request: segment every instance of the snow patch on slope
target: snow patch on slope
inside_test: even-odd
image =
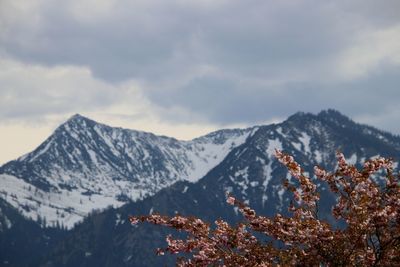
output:
[[[267,188],[269,183],[272,178],[272,161],[271,159],[267,165],[264,165],[263,170],[264,177],[263,184],[262,183],[263,189],[262,204],[264,207],[264,204],[267,200],[268,199],[267,192]]]
[[[355,165],[357,162],[357,156],[355,153],[351,155],[351,157],[346,160],[349,164]]]
[[[4,214],[1,208],[0,209],[0,232],[4,231],[5,230],[10,229],[12,226],[12,224],[8,217]]]
[[[307,154],[311,153],[310,146],[310,142],[311,138],[308,134],[303,132],[301,137],[299,137],[300,142],[303,144],[304,152]]]
[[[32,162],[41,155],[48,151],[48,150],[51,146],[52,145],[52,141],[50,140],[45,146],[45,147],[36,154],[35,155],[35,156],[28,161]]]
[[[272,139],[268,140],[268,146],[266,151],[270,159],[274,157],[275,153],[275,149],[282,150],[282,144],[278,137],[274,139]]]
[[[318,164],[321,164],[323,159],[323,155],[322,154],[320,151],[316,150],[315,152],[314,150],[315,159]]]
[[[57,192],[46,192],[35,187],[21,179],[11,175],[0,174],[0,197],[6,200],[7,202],[20,211],[22,215],[36,221],[40,218],[45,218],[47,226],[54,226],[58,223],[69,229],[73,227],[76,223],[80,221],[90,212],[94,210],[104,209],[109,206],[118,207],[125,203],[118,201],[113,197],[96,194],[90,195],[85,195],[84,192],[76,191],[61,190]]]
[[[201,142],[201,143],[194,141],[190,141],[189,144],[192,149],[188,150],[187,154],[190,164],[186,170],[187,176],[186,180],[190,182],[195,182],[206,175],[208,171],[209,171],[220,163],[227,155],[232,149],[243,144],[251,133],[250,131],[245,134],[240,135],[229,138],[223,143],[221,144]]]

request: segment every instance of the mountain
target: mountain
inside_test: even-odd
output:
[[[336,150],[341,150],[353,164],[360,165],[365,159],[379,155],[387,157],[398,157],[400,150],[400,138],[369,126],[358,124],[335,110],[326,110],[316,115],[307,113],[297,113],[281,123],[258,127],[242,144],[232,149],[220,163],[195,183],[180,181],[159,191],[150,197],[127,204],[119,208],[111,208],[99,213],[92,214],[70,232],[65,240],[59,243],[43,262],[42,266],[160,266],[166,264],[173,265],[175,255],[156,256],[154,250],[158,247],[166,247],[165,236],[172,230],[146,224],[131,226],[127,220],[128,214],[148,214],[156,212],[171,215],[178,213],[185,215],[193,215],[209,221],[222,218],[232,223],[242,219],[235,209],[225,203],[225,192],[231,192],[238,198],[250,204],[259,214],[271,215],[277,212],[286,213],[286,208],[291,198],[282,186],[282,180],[289,177],[285,169],[273,156],[274,150],[278,148],[291,153],[307,172],[311,173],[313,166],[317,164],[332,170],[336,166],[335,155]],[[328,192],[325,184],[319,184],[318,188],[324,201],[320,203],[320,215],[330,221],[329,211],[334,199]]]
[[[40,223],[33,221],[24,217],[13,207],[0,198],[0,266],[13,266],[17,267],[24,266],[38,266],[44,255],[48,251],[65,237],[67,233],[67,231],[58,227],[52,228],[43,227]]]
[[[70,229],[92,211],[112,206],[118,207],[130,201],[136,201],[152,195],[164,188],[182,180],[196,182],[210,170],[221,162],[230,151],[244,142],[257,128],[221,130],[190,141],[181,141],[171,138],[133,130],[109,127],[79,115],[75,115],[66,122],[57,128],[53,134],[32,152],[25,155],[0,167],[0,197],[17,209],[26,217],[33,219],[45,218],[48,226],[62,225]]]

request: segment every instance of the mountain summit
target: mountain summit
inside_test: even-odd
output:
[[[110,205],[119,206],[127,202],[145,198],[174,183],[183,180],[194,182],[203,177],[210,170],[221,162],[232,149],[244,143],[247,137],[254,132],[256,128],[228,130],[223,130],[189,141],[180,141],[176,139],[145,132],[110,127],[76,114],[56,129],[53,134],[32,152],[25,155],[0,167],[1,190],[16,197],[5,199],[15,207],[21,208],[24,215],[33,219],[44,216],[51,225],[59,222],[70,228],[93,209],[102,209]]]

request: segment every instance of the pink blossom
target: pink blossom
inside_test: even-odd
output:
[[[139,221],[140,220],[136,217],[132,216],[128,218],[130,219],[129,220],[132,225],[134,225],[138,223]]]
[[[145,221],[174,228],[187,233],[188,237],[184,241],[167,236],[168,248],[157,250],[157,254],[163,255],[166,250],[171,253],[190,252],[193,256],[178,262],[176,266],[285,266],[289,265],[312,266],[391,266],[400,259],[400,253],[396,244],[400,237],[400,189],[399,176],[392,175],[392,161],[384,158],[373,159],[366,162],[363,169],[359,170],[354,166],[347,163],[342,153],[337,153],[338,170],[330,173],[317,166],[313,169],[317,178],[327,182],[337,200],[332,210],[333,218],[344,220],[348,225],[343,229],[338,229],[319,219],[317,205],[320,198],[314,181],[305,175],[300,166],[291,156],[276,149],[276,158],[286,166],[290,173],[299,183],[298,188],[286,181],[285,186],[292,193],[296,202],[290,205],[291,216],[286,217],[278,213],[273,217],[260,216],[251,207],[232,196],[227,197],[227,203],[236,206],[247,221],[233,226],[222,220],[215,221],[216,228],[211,231],[208,224],[198,218],[178,216],[170,217],[156,214],[138,217],[134,216],[129,217],[132,224]],[[282,241],[285,246],[281,248],[260,241],[251,233],[255,231],[266,235],[269,239]],[[378,186],[369,176],[381,169],[387,169],[386,182],[383,186]]]

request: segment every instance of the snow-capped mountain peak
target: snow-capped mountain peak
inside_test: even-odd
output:
[[[21,210],[26,216],[36,219],[39,215],[47,217],[50,223],[58,220],[70,227],[93,209],[100,209],[112,205],[119,206],[128,201],[133,201],[147,197],[176,182],[184,180],[195,182],[206,174],[210,170],[221,162],[232,149],[242,144],[250,134],[254,132],[253,128],[242,130],[223,130],[189,141],[181,141],[168,137],[155,135],[150,133],[120,128],[114,128],[94,121],[80,115],[76,114],[57,128],[51,136],[32,152],[14,161],[8,163],[0,168],[0,177],[2,181],[0,191],[7,191],[15,197],[7,200],[14,206],[20,208],[25,205],[26,209]]]

